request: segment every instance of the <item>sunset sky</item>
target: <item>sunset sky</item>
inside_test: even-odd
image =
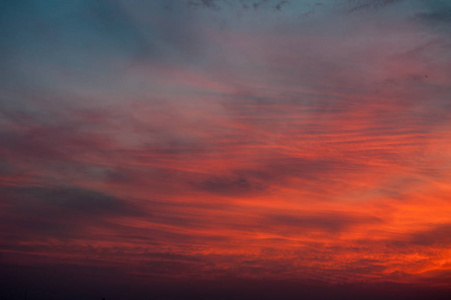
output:
[[[0,276],[3,299],[42,299],[102,299],[147,299],[154,293],[162,299],[202,299],[275,298],[308,292],[310,299],[340,299],[351,293],[381,293],[395,298],[451,295],[451,0],[177,0],[5,0],[0,2]]]

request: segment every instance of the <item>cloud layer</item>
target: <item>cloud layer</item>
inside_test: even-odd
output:
[[[450,196],[451,150],[451,41],[448,30],[450,6],[443,1],[194,1],[70,1],[6,1],[1,9],[0,26],[2,34],[0,72],[0,251],[3,265],[16,271],[20,279],[34,267],[64,266],[78,274],[87,274],[93,270],[113,270],[136,282],[236,279],[335,284],[412,284],[439,290],[450,286],[450,258],[451,214]]]

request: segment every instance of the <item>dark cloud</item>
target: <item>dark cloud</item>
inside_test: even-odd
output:
[[[232,175],[228,176],[216,177],[211,177],[203,181],[192,183],[196,188],[212,193],[222,195],[234,196],[241,195],[250,195],[248,194],[264,191],[265,189],[263,185],[257,181],[252,181],[248,178],[242,176],[236,175]]]
[[[10,188],[12,196],[20,202],[24,201],[30,204],[35,203],[48,204],[57,208],[79,211],[88,214],[100,215],[105,214],[128,214],[131,212],[129,207],[121,200],[112,196],[100,192],[72,187],[57,187],[53,188],[33,187],[28,188]]]
[[[13,168],[11,168],[10,163],[8,161],[0,160],[0,175],[4,175],[9,174],[13,171]]]
[[[408,236],[407,241],[410,243],[423,246],[442,246],[446,247],[451,245],[451,224],[439,224],[430,229],[413,233]]]
[[[67,115],[67,112],[51,112],[53,111],[31,113],[12,110],[2,110],[1,112],[7,125],[0,129],[0,149],[5,157],[12,159],[23,159],[27,160],[31,159],[37,161],[60,160],[73,161],[76,155],[86,151],[91,152],[101,151],[105,150],[111,146],[111,139],[106,135],[99,133],[95,133],[91,130],[98,124],[97,120],[76,119],[77,117]]]
[[[71,153],[81,153],[78,151],[91,151],[95,148],[104,150],[109,143],[105,137],[95,136],[89,133],[81,134],[76,128],[58,127],[42,127],[40,128],[33,128],[20,132],[5,131],[0,133],[0,139],[2,151],[9,157],[22,158],[41,160],[46,160],[50,159],[55,160],[61,159],[66,160],[71,160]]]
[[[198,8],[204,8],[212,10],[219,10],[223,7],[227,6],[228,7],[241,8],[244,10],[248,9],[251,7],[255,10],[264,7],[270,7],[275,10],[280,11],[284,5],[288,4],[290,1],[270,0],[231,0],[233,1],[227,0],[190,0],[186,2],[189,7]]]
[[[451,224],[447,223],[438,224],[432,225],[428,228],[395,235],[392,238],[386,239],[383,242],[387,247],[396,251],[408,251],[412,248],[419,252],[427,253],[433,249],[443,249],[447,247],[451,244]],[[366,243],[363,240],[362,243]]]
[[[30,239],[54,237],[70,241],[78,238],[103,240],[112,238],[103,234],[90,236],[90,228],[101,228],[108,232],[113,230],[115,238],[137,243],[191,243],[197,241],[218,241],[228,239],[221,236],[197,236],[182,231],[189,230],[209,229],[213,224],[204,221],[204,213],[215,211],[219,209],[227,209],[227,205],[212,203],[197,203],[193,202],[179,203],[160,201],[152,199],[154,192],[147,192],[146,200],[136,201],[128,199],[122,199],[97,191],[74,187],[4,187],[0,190],[4,196],[2,204],[4,209],[2,226],[5,240]],[[129,223],[115,222],[119,218],[134,220]],[[155,225],[149,227],[135,226],[142,222]]]
[[[329,176],[343,176],[363,167],[350,161],[335,159],[311,158],[293,157],[281,156],[259,160],[260,164],[251,169],[240,170],[236,172],[248,178],[254,178],[253,180],[259,182],[264,186],[270,188],[275,186],[288,184],[289,180],[300,179],[305,188],[309,187],[309,184],[328,179],[330,184],[334,180]]]
[[[2,226],[5,228],[4,235],[16,239],[25,239],[38,236],[43,237],[50,237],[69,238],[75,235],[83,234],[86,227],[95,224],[99,226],[105,225],[103,218],[117,216],[141,216],[142,212],[135,206],[115,197],[100,192],[74,187],[2,187],[1,190],[4,209]]]
[[[218,2],[217,0],[202,0],[198,1],[188,1],[188,6],[196,8],[200,7],[204,7],[209,9],[213,9],[215,10],[219,9]]]
[[[416,17],[423,21],[427,22],[431,25],[447,25],[447,23],[451,22],[451,3],[448,1],[423,1],[422,3],[426,9],[424,11],[417,14]]]
[[[334,176],[349,174],[355,170],[363,167],[363,166],[344,160],[304,158],[291,157],[282,155],[268,154],[268,158],[265,153],[258,153],[257,150],[256,157],[260,156],[265,158],[258,159],[252,168],[233,169],[225,174],[212,174],[208,176],[193,175],[187,174],[183,176],[188,183],[192,186],[199,190],[221,195],[235,196],[240,195],[255,196],[264,193],[269,193],[273,190],[279,187],[288,185],[294,180],[299,180],[305,189],[313,189],[320,188],[309,185],[325,178],[329,178],[329,184],[334,180],[330,180],[330,175],[334,174]]]
[[[451,281],[451,272],[448,268],[448,270],[444,269],[437,269],[433,270],[427,271],[422,274],[422,280],[423,282],[427,282],[433,286],[439,287],[440,288],[449,289],[449,284]],[[445,267],[449,267],[449,263],[445,265]],[[450,292],[450,297],[451,295],[451,290]]]
[[[431,23],[436,23],[438,24],[443,23],[447,23],[451,22],[451,10],[445,10],[445,11],[433,13],[420,13],[415,16],[420,19]]]
[[[328,212],[324,213],[314,213],[310,214],[306,213],[292,214],[288,213],[267,215],[264,219],[264,224],[270,224],[271,228],[277,232],[296,233],[301,233],[305,231],[315,230],[319,230],[331,233],[337,233],[345,231],[351,227],[366,224],[382,223],[383,221],[379,218],[372,216],[361,216],[345,213]]]
[[[275,5],[275,9],[279,11],[281,11],[282,7],[289,2],[287,1],[281,1]]]
[[[197,262],[202,260],[199,256],[191,255],[184,255],[171,253],[157,252],[150,252],[143,255],[150,257],[148,258],[156,258],[164,260],[180,261],[193,262]]]
[[[395,3],[405,1],[403,0],[348,0],[348,1],[352,7],[349,11],[354,11],[368,9],[378,9]]]
[[[451,5],[444,2],[434,1],[430,1],[426,4],[428,5],[428,9],[423,12],[416,13],[413,19],[415,22],[419,22],[434,31],[439,30],[449,34],[451,21]],[[449,52],[449,46],[447,50]],[[435,3],[428,3],[433,2]]]

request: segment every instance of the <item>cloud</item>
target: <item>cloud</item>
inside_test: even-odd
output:
[[[204,8],[212,10],[219,10],[223,7],[229,7],[240,8],[245,10],[251,7],[255,10],[264,7],[271,7],[275,10],[280,11],[285,4],[289,3],[288,1],[272,0],[234,0],[230,1],[224,0],[188,0],[187,3],[189,7],[198,8]]]
[[[429,29],[434,31],[439,30],[442,32],[449,32],[449,24],[451,21],[451,6],[447,3],[439,1],[430,1],[425,3],[426,9],[421,12],[416,13],[412,20],[420,22],[429,28]]]
[[[225,0],[147,1],[29,1],[2,2],[0,25],[5,38],[0,41],[1,66],[0,77],[0,210],[1,254],[10,265],[47,266],[52,264],[94,266],[127,275],[126,283],[142,280],[154,283],[160,279],[211,279],[215,281],[249,278],[303,282],[431,282],[430,278],[446,276],[449,238],[449,124],[450,116],[449,39],[441,28],[447,23],[446,6],[417,1],[339,1],[318,6],[316,1]],[[318,8],[308,19],[300,14]],[[420,274],[435,268],[439,270],[424,277]]]
[[[219,7],[217,3],[219,1],[215,0],[202,0],[198,1],[188,1],[188,6],[196,8],[201,7],[202,7],[210,9],[215,9],[215,10],[219,9]]]
[[[368,9],[378,9],[395,3],[405,1],[403,0],[348,0],[348,2],[354,7],[349,11],[354,11]]]
[[[249,181],[247,178],[240,176],[233,176],[216,177],[212,177],[205,180],[197,183],[193,183],[193,186],[205,191],[221,195],[227,195],[231,196],[244,195],[257,192],[261,192],[265,190],[264,186],[261,183]]]
[[[436,225],[428,230],[420,231],[409,234],[407,238],[407,242],[412,244],[424,246],[437,246],[446,247],[451,244],[451,223],[449,224],[442,224]]]
[[[360,216],[346,213],[334,212],[315,212],[309,213],[301,212],[296,214],[284,213],[286,214],[277,214],[267,215],[264,219],[264,223],[269,225],[276,232],[302,233],[306,231],[314,231],[318,230],[330,233],[338,233],[345,231],[351,227],[364,225],[365,224],[383,223],[382,219],[372,216]]]
[[[101,226],[107,224],[104,218],[123,216],[141,216],[142,212],[136,207],[118,198],[99,192],[76,187],[1,187],[3,197],[2,202],[4,209],[2,225],[5,229],[5,237],[16,239],[33,239],[38,236],[42,238],[55,237],[65,239],[70,239],[87,234],[86,228],[94,224]]]
[[[290,3],[287,1],[280,1],[280,2],[276,4],[275,8],[279,11],[280,11],[285,4]]]

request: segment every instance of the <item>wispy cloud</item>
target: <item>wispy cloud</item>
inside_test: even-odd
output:
[[[382,284],[387,291],[390,284],[424,285],[435,289],[449,280],[450,169],[451,107],[450,40],[446,26],[449,7],[445,2],[403,1],[339,1],[320,3],[316,1],[133,1],[79,1],[70,3],[29,1],[4,2],[0,20],[0,28],[6,38],[0,41],[0,167],[0,251],[4,265],[24,273],[38,266],[62,265],[76,275],[109,273],[106,281],[143,282],[213,280],[241,280],[340,283]]]

